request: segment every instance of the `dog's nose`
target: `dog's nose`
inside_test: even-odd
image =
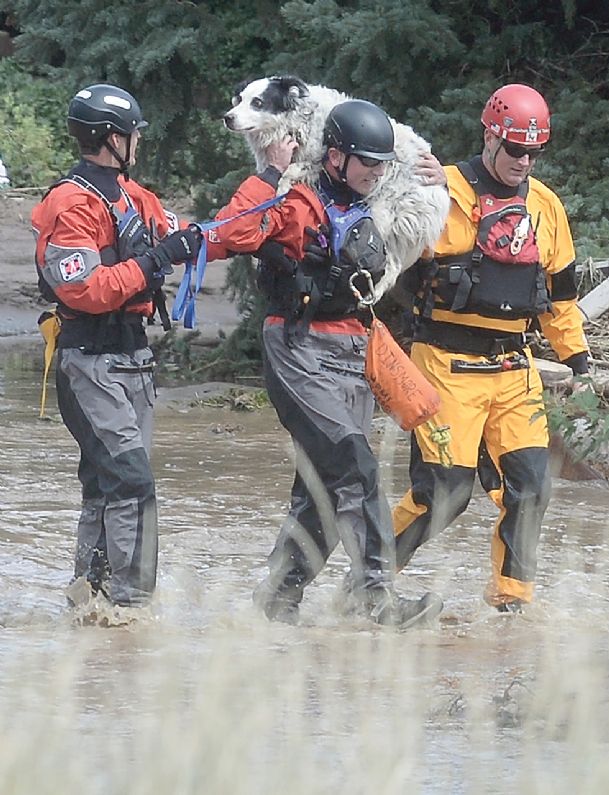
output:
[[[230,112],[228,112],[224,115],[223,119],[225,126],[230,129],[233,129],[233,117]]]

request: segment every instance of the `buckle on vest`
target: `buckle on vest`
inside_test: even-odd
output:
[[[330,300],[333,296],[335,287],[342,271],[341,267],[334,262],[329,269],[327,281],[322,295],[324,300]]]
[[[459,283],[464,269],[461,265],[450,265],[448,269],[448,280],[449,284],[454,285]]]
[[[329,267],[329,279],[335,281],[340,277],[342,270],[338,264],[334,263]]]

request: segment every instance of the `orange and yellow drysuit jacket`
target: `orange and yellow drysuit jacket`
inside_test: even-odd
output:
[[[476,473],[499,510],[491,543],[492,573],[484,595],[489,604],[500,606],[514,601],[531,602],[537,565],[536,552],[543,516],[549,497],[547,420],[541,411],[543,386],[523,334],[536,311],[510,318],[501,317],[489,307],[487,316],[471,311],[476,299],[455,311],[438,297],[439,292],[450,299],[446,284],[458,290],[451,280],[451,257],[467,263],[467,255],[475,250],[481,199],[456,165],[445,168],[452,203],[446,226],[435,248],[436,277],[444,261],[448,268],[442,286],[428,279],[419,298],[421,313],[415,324],[412,358],[440,394],[441,406],[433,421],[450,429],[449,466],[431,429],[422,425],[413,432],[410,465],[411,487],[394,508],[393,516],[398,568],[405,566],[418,548],[453,522],[465,510],[472,493]],[[552,309],[536,315],[542,330],[561,360],[579,374],[587,371],[587,347],[583,331],[582,315],[577,306],[574,273],[574,248],[565,211],[558,197],[538,180],[530,177],[525,199],[535,232],[539,261],[535,265],[542,288],[544,274]],[[493,271],[492,297],[501,312],[512,305],[508,287],[516,288],[496,267]],[[483,189],[494,210],[515,203],[509,189],[497,188],[501,198]],[[486,179],[480,157],[470,162],[478,178]],[[532,301],[529,310],[548,303]]]
[[[575,253],[567,216],[561,201],[554,192],[537,179],[529,176],[529,188],[526,198],[526,206],[536,228],[537,245],[540,253],[540,263],[545,272],[553,310],[537,316],[541,329],[562,362],[569,364],[576,373],[587,372],[587,346],[583,330],[583,316],[578,308],[574,277]],[[445,167],[451,201],[451,207],[445,228],[435,247],[434,256],[439,259],[473,250],[476,238],[478,197],[471,185],[455,165]],[[436,321],[495,331],[502,334],[518,334],[524,332],[529,321],[525,319],[493,318],[453,311],[436,302],[430,316],[432,321]]]

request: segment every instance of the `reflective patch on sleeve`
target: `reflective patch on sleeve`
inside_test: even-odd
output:
[[[215,243],[221,243],[220,238],[216,230],[212,229],[211,228],[208,232],[208,238],[210,242]]]
[[[168,234],[179,230],[180,227],[178,218],[175,214],[168,211],[164,209],[164,213],[169,227]]]
[[[86,272],[86,267],[83,256],[80,252],[76,252],[61,260],[58,264],[59,269],[62,279],[67,282],[74,280]]]
[[[58,246],[48,243],[44,257],[44,276],[46,281],[53,290],[63,284],[76,281],[81,282],[85,281],[92,272],[100,263],[100,255],[98,251],[86,248],[77,249]]]

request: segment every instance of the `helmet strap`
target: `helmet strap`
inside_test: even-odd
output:
[[[495,164],[500,148],[501,150],[501,139],[498,139],[500,142],[499,144],[493,152],[490,145],[486,145],[488,156],[489,162],[492,168],[492,176],[497,179],[497,173]]]
[[[499,145],[499,147],[495,149],[494,153],[489,153],[490,155],[489,159],[493,169],[496,175],[496,159],[498,155],[499,149],[501,148]]]
[[[337,174],[341,182],[347,184],[347,170],[350,159],[352,155],[347,153],[342,153],[345,154],[345,159],[343,165],[340,169],[337,169]]]
[[[127,140],[126,158],[123,158],[109,141],[109,138],[106,138],[103,143],[105,147],[119,163],[119,172],[124,175],[127,180],[129,179],[128,167],[129,167],[131,144],[131,136],[125,136]]]

